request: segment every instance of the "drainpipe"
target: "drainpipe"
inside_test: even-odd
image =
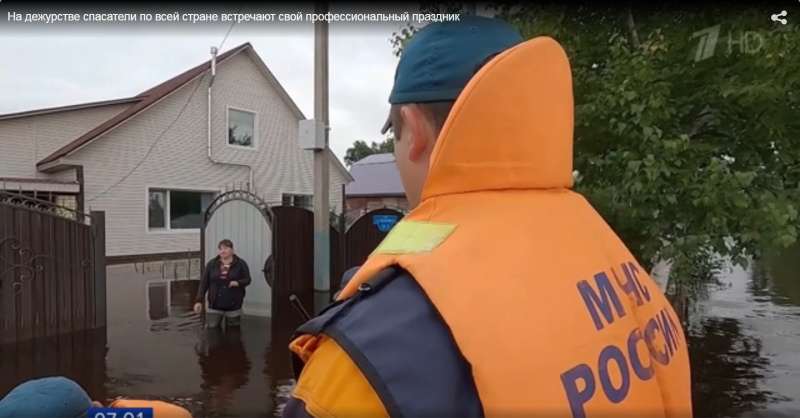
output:
[[[252,166],[245,164],[221,162],[213,158],[212,149],[212,88],[216,73],[216,62],[218,50],[217,47],[211,46],[211,53],[212,56],[209,82],[207,90],[207,158],[214,164],[233,166],[242,167],[246,167],[249,171],[249,179],[248,188],[251,192],[255,190],[254,179],[254,171]]]

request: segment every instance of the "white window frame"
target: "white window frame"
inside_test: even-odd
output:
[[[259,147],[259,116],[258,112],[252,110],[230,106],[226,106],[226,128],[224,134],[224,140],[226,145],[231,148],[239,150],[257,151]],[[249,147],[245,146],[230,144],[228,135],[230,128],[230,110],[253,114],[254,118],[254,131],[253,146]]]
[[[220,190],[214,189],[200,189],[181,187],[155,186],[147,186],[145,192],[145,203],[144,207],[145,213],[145,223],[144,227],[147,234],[196,234],[200,233],[200,228],[186,229],[171,229],[169,216],[170,208],[170,191],[204,193],[213,194],[215,199],[221,194]],[[165,228],[150,228],[149,223],[149,200],[151,191],[165,192]]]
[[[295,206],[294,201],[294,197],[301,196],[305,196],[310,198],[311,200],[311,207],[305,209],[313,209],[314,201],[314,197],[313,193],[309,193],[289,192],[281,192],[281,205],[283,205],[283,200],[284,196],[292,196],[292,202],[291,206]],[[302,206],[296,206],[298,207],[304,207]]]

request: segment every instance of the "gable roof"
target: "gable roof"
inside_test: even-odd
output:
[[[390,153],[374,154],[366,157],[353,164],[350,169],[350,173],[355,180],[345,186],[345,193],[347,197],[364,196],[388,196],[405,195],[399,173],[396,167],[394,155]]]
[[[211,69],[211,60],[209,60],[134,97],[113,102],[135,103],[129,108],[94,128],[81,136],[58,149],[38,162],[37,167],[56,161],[69,155],[83,147],[144,111],[177,90],[203,75]],[[217,56],[217,64],[221,64],[232,57],[242,52],[246,52],[253,60],[293,113],[299,119],[307,119],[298,107],[255,51],[249,41]],[[337,168],[347,180],[351,181],[352,177],[341,162],[329,148],[329,155]],[[81,108],[79,104],[62,108],[54,108],[49,110],[72,110],[76,108]],[[109,104],[111,102],[98,102],[98,106],[102,103]],[[24,113],[32,113],[37,111],[23,112]],[[89,107],[87,103],[84,107]]]
[[[382,153],[378,154],[373,154],[363,158],[352,165],[360,165],[358,166],[370,164],[389,163],[395,163],[395,158],[393,153]]]
[[[38,162],[37,166],[46,164],[67,156],[140,113],[165,97],[203,74],[211,68],[211,60],[208,61],[162,83],[134,97],[138,102],[126,110],[104,122],[81,136],[58,149]],[[217,61],[221,63],[251,45],[247,43],[218,56]]]

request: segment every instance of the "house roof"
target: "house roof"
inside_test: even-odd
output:
[[[4,114],[0,115],[0,121],[4,120],[21,118],[75,110],[87,109],[122,104],[130,104],[140,101],[141,99],[137,97],[128,98],[100,101],[83,103],[56,107],[37,109],[26,111]]]
[[[202,76],[211,69],[211,59],[156,86],[134,97],[117,100],[30,111],[4,115],[0,115],[0,120],[26,116],[114,104],[127,103],[134,103],[131,107],[106,121],[81,136],[58,149],[38,162],[37,167],[54,162],[69,155],[129,120],[174,92],[197,78]],[[218,56],[216,63],[220,64],[232,57],[242,52],[246,52],[254,61],[265,76],[298,119],[307,119],[298,107],[255,51],[249,42],[238,46]],[[347,180],[353,180],[349,173],[332,151],[328,150],[330,157],[338,169]]]
[[[137,103],[124,111],[99,125],[81,136],[58,149],[38,162],[37,166],[46,164],[67,156],[74,152],[153,105],[171,93],[200,76],[210,69],[212,60],[208,61],[162,83],[134,97]],[[221,63],[250,46],[248,42],[217,57],[217,62]]]
[[[350,197],[357,196],[401,196],[405,194],[400,177],[399,173],[396,167],[394,155],[390,153],[383,154],[374,154],[364,158],[353,164],[350,169],[350,173],[354,181],[346,185],[345,192],[346,196]]]

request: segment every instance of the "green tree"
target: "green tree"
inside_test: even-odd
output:
[[[767,7],[736,7],[728,3],[681,6],[681,11],[651,4],[633,10],[624,6],[533,4],[496,7],[497,15],[519,29],[526,39],[544,35],[558,39],[569,55],[573,72],[576,109],[575,166],[579,173],[575,188],[589,199],[646,268],[663,259],[675,261],[670,284],[706,276],[720,265],[720,255],[745,265],[747,256],[759,256],[763,249],[788,246],[797,239],[797,206],[800,201],[800,117],[800,34],[795,27],[776,25],[767,18],[773,11]],[[701,38],[693,37],[697,31],[717,27],[720,36],[711,56],[697,56]],[[409,28],[394,35],[393,42],[397,55],[416,28]],[[449,13],[460,9],[463,4],[425,5],[425,11]],[[763,42],[747,45],[737,44],[742,36],[756,37],[755,32]]]
[[[370,155],[384,153],[394,153],[394,140],[390,137],[379,143],[373,142],[369,145],[364,141],[358,140],[353,143],[353,146],[347,149],[344,159],[345,163],[349,166],[358,161]]]

